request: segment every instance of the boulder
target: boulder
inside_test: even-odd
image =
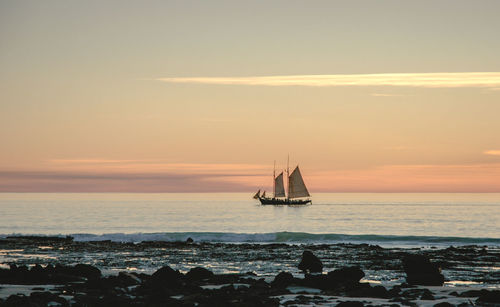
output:
[[[351,297],[358,297],[377,298],[381,298],[386,299],[390,297],[390,295],[385,287],[378,285],[374,287],[372,287],[367,283],[361,283],[358,285],[353,289],[347,292],[347,295]]]
[[[347,290],[358,290],[362,288],[364,284],[359,283],[360,279],[365,276],[364,272],[358,267],[347,267],[332,271],[327,274],[306,274],[304,279],[302,280],[300,284],[307,287],[315,288],[325,290],[334,290],[339,288],[343,288]],[[369,288],[369,284],[366,284]]]
[[[345,302],[341,302],[336,305],[338,307],[362,307],[365,305],[362,302],[358,301],[343,301]]]
[[[442,286],[444,282],[444,277],[441,273],[441,269],[437,264],[431,263],[430,258],[424,255],[414,254],[408,254],[403,259],[403,268],[407,276],[406,281],[411,285],[439,286]]]
[[[137,285],[141,284],[142,282],[141,278],[140,278],[136,275],[135,274],[123,271],[121,272],[119,272],[118,277],[122,282],[124,284],[128,286]]]
[[[63,282],[73,280],[78,280],[82,278],[86,278],[87,280],[92,279],[99,279],[101,276],[101,271],[97,268],[93,266],[86,264],[78,264],[73,267],[58,264],[54,267],[47,267],[46,270],[55,276],[52,277],[58,282]]]
[[[328,279],[330,283],[342,285],[353,284],[357,283],[366,275],[359,267],[354,266],[352,267],[347,267],[335,270],[328,273]]]
[[[207,269],[200,267],[194,267],[196,268],[192,268],[186,275],[186,278],[190,281],[198,281],[206,279],[208,279],[214,276],[213,272],[212,272]]]
[[[294,278],[292,274],[288,272],[280,272],[274,279],[271,283],[271,286],[277,288],[285,288],[287,287],[294,282],[295,279]]]
[[[489,290],[483,290],[481,294],[477,300],[478,302],[485,303],[495,304],[500,304],[500,290],[493,290],[487,291]]]
[[[69,304],[65,299],[60,297],[56,294],[46,291],[44,292],[33,292],[30,294],[30,298],[32,302],[34,302],[39,306],[69,306]]]
[[[328,280],[328,278],[326,274],[306,274],[304,279],[302,280],[301,281],[301,285],[307,287],[319,289],[324,290],[330,289],[334,289],[335,285],[330,284]]]
[[[152,274],[150,278],[146,283],[146,287],[159,288],[177,288],[181,285],[182,279],[184,275],[178,271],[174,270],[168,266],[164,266]]]
[[[88,279],[96,279],[101,277],[101,271],[97,268],[93,266],[86,264],[78,264],[74,266],[73,270],[72,270],[74,275],[84,277]]]
[[[435,298],[431,291],[427,289],[424,289],[424,291],[420,298],[422,300],[435,300]]]
[[[303,252],[301,261],[298,266],[299,269],[306,273],[308,272],[313,273],[321,273],[323,269],[323,265],[321,261],[310,251],[305,251]]]

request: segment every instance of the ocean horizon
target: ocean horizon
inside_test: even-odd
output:
[[[0,236],[25,235],[38,235],[71,236],[80,241],[110,240],[121,242],[158,241],[183,241],[190,238],[200,242],[265,243],[332,243],[353,242],[395,246],[434,245],[465,245],[469,244],[500,245],[500,193],[313,193],[313,205],[300,207],[286,206],[263,206],[251,198],[251,193],[0,193],[0,200]]]

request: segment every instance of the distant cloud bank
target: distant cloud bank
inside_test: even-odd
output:
[[[338,86],[402,86],[417,87],[440,88],[475,87],[482,87],[493,88],[500,87],[500,72],[461,72],[459,73],[392,73],[370,74],[348,74],[326,75],[300,75],[278,76],[231,77],[180,77],[158,78],[154,80],[171,83],[210,84],[217,85],[242,85],[265,86],[311,86],[315,87]]]

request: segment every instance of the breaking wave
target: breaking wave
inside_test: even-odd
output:
[[[411,236],[389,235],[361,235],[339,234],[318,234],[299,232],[246,233],[210,232],[165,232],[161,233],[132,233],[84,234],[86,233],[71,234],[75,241],[99,241],[108,240],[118,242],[164,241],[170,242],[181,241],[185,241],[190,237],[196,242],[225,243],[274,243],[297,244],[311,244],[362,243],[397,246],[414,246],[425,245],[429,246],[444,245],[477,245],[500,246],[500,238],[447,237],[435,236]]]

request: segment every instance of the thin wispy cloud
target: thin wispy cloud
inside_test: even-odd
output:
[[[249,178],[249,174],[189,174],[167,173],[158,174],[150,173],[85,172],[61,171],[0,171],[0,192],[213,192],[236,191],[246,191],[254,189],[248,182],[254,181],[237,179],[241,177]],[[237,180],[227,179],[226,177],[235,178]]]
[[[242,85],[265,86],[303,86],[322,87],[345,86],[395,86],[418,87],[441,88],[474,87],[484,87],[493,88],[500,87],[500,72],[461,72],[459,73],[392,73],[370,74],[347,74],[325,75],[299,75],[277,76],[232,77],[180,77],[158,78],[154,80],[171,83],[206,84],[221,85]]]
[[[369,95],[376,97],[399,97],[403,95],[393,94],[377,93],[372,93]]]
[[[99,172],[100,171],[112,171],[138,173],[146,172],[157,173],[166,172],[180,174],[219,174],[223,175],[228,174],[243,174],[252,175],[265,173],[269,169],[269,165],[249,164],[209,163],[172,163],[159,160],[131,160],[109,159],[53,159],[47,161],[50,168],[63,170]]]
[[[500,156],[500,150],[489,150],[482,152],[486,155],[491,155]]]

